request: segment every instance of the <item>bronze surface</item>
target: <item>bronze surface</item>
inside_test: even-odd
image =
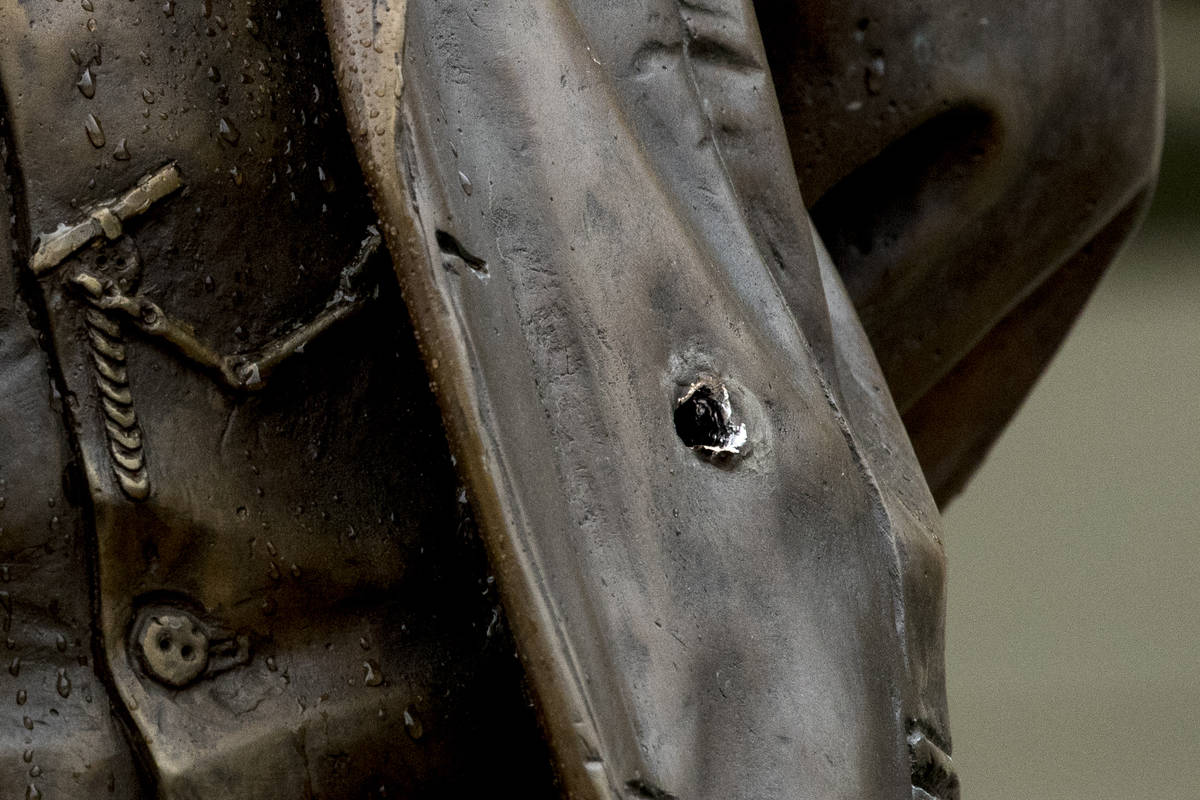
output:
[[[0,1],[0,84],[9,228],[0,235],[0,574],[13,698],[0,742],[0,788],[39,797],[452,797],[485,794],[595,798],[956,798],[943,667],[944,560],[936,502],[962,484],[1050,356],[1110,256],[1136,222],[1154,175],[1161,124],[1154,5],[1058,0],[1041,5],[616,1],[222,2]]]

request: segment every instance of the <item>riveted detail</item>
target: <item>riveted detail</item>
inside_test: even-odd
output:
[[[107,291],[113,291],[113,284],[84,271],[71,277],[71,282],[81,290],[89,305],[85,315],[87,333],[92,346],[92,358],[95,369],[94,375],[104,413],[113,474],[122,490],[132,501],[144,500],[149,494],[150,486],[141,434],[125,364],[126,354],[120,323],[99,304]]]
[[[178,688],[186,686],[204,673],[208,665],[210,638],[205,625],[192,614],[181,610],[160,610],[144,612],[135,628],[135,641],[144,667],[149,676],[161,683]]]
[[[170,163],[140,178],[135,186],[118,196],[107,200],[94,207],[85,219],[66,224],[61,222],[57,230],[39,235],[30,265],[35,275],[41,275],[58,266],[72,254],[98,239],[114,240],[123,234],[123,222],[144,213],[155,203],[184,187],[181,175],[175,163]]]
[[[140,267],[136,249],[128,240],[123,245],[132,252],[132,258],[118,257],[116,279],[81,269],[66,278],[69,284],[81,292],[87,304],[84,316],[86,333],[91,346],[94,374],[109,443],[110,462],[114,478],[124,494],[132,501],[143,501],[150,495],[150,483],[141,434],[125,364],[126,352],[122,325],[107,301],[136,282]],[[30,263],[33,273],[40,277],[54,271],[71,258],[87,260],[83,253],[87,247],[94,254],[103,242],[122,239],[125,233],[123,223],[145,213],[151,206],[183,188],[182,176],[174,163],[168,163],[154,172],[146,174],[131,188],[90,208],[85,219],[59,225],[56,230],[39,235]],[[95,259],[97,266],[105,264],[106,254]]]

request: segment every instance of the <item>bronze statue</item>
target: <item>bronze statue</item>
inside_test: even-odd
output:
[[[936,503],[958,491],[1017,406],[1148,202],[1161,128],[1155,4],[1052,0],[1041,4],[690,0],[325,0],[321,1],[3,0],[0,4],[0,113],[8,226],[0,228],[0,590],[8,662],[0,702],[0,795],[33,798],[313,798],[498,796],[608,798],[956,798],[943,674],[944,565]]]

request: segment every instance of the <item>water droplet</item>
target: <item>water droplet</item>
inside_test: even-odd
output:
[[[89,13],[94,11],[94,5],[92,0],[81,0],[81,6],[83,10],[89,12]]]
[[[28,730],[33,730],[33,720],[28,716],[24,716],[22,722],[23,726]]]
[[[162,10],[165,16],[170,17],[174,16],[175,10],[175,4],[174,0],[167,0],[162,6]]]
[[[276,661],[273,657],[266,657],[266,665],[269,671],[274,672],[278,669]]]
[[[106,139],[99,120],[94,114],[89,114],[85,121],[85,129],[89,140],[95,148],[102,148],[106,143]]]
[[[42,800],[43,796],[40,790],[34,784],[29,784],[26,790],[25,796],[26,800]]]
[[[27,691],[24,689],[22,689],[17,691],[16,697],[16,701],[18,705],[24,705],[27,701]]]
[[[300,569],[297,564],[293,563],[290,568],[290,572],[294,578],[299,579],[302,573]]]
[[[464,172],[460,171],[458,175],[461,187],[464,193],[469,196],[473,193],[473,186],[468,176]]]
[[[373,659],[369,659],[362,663],[364,675],[364,685],[371,687],[380,686],[383,682],[383,677],[379,663]]]
[[[9,673],[14,677],[19,676],[21,667],[21,660],[19,656],[12,659],[8,668]]]
[[[69,53],[70,56],[76,65],[82,65],[82,59],[78,51],[74,48],[70,48]]]
[[[371,646],[369,640],[365,637],[360,637],[359,643],[363,650],[370,650]]]
[[[218,131],[222,139],[232,145],[236,145],[240,137],[240,132],[234,124],[226,118],[222,117],[219,121],[218,127]]]
[[[127,145],[127,140],[123,137],[118,143],[113,153],[113,159],[120,161],[128,161],[131,157]]]
[[[881,53],[873,57],[865,72],[864,79],[867,90],[872,95],[876,95],[881,94],[886,67],[886,63]]]
[[[150,104],[154,104],[154,96],[152,92],[148,89],[142,89],[142,97],[145,103]]]
[[[33,749],[26,749],[23,753],[22,758],[25,763],[31,763],[33,758]]]
[[[31,768],[29,773],[31,777],[36,778],[40,777],[42,774],[42,770],[39,765],[35,765]]]
[[[67,639],[61,632],[56,635],[55,645],[59,652],[64,652],[67,648]]]
[[[85,98],[92,99],[95,94],[95,83],[94,78],[89,66],[84,70],[82,75],[76,85]]]
[[[269,554],[273,557],[277,556],[277,549],[273,543],[269,539],[266,543],[266,547]]]
[[[150,56],[144,51],[139,51],[139,57],[143,64],[148,66],[151,62]]]
[[[97,29],[97,24],[95,18],[89,18],[87,21],[86,26],[89,32],[95,32]]]
[[[207,18],[211,17],[212,13],[212,4],[211,0],[201,0],[201,12],[204,17]]]
[[[422,722],[414,706],[410,705],[404,710],[404,723],[406,731],[410,737],[415,741],[421,739],[424,732]]]
[[[323,167],[318,166],[317,170],[318,178],[324,191],[328,193],[331,193],[335,191],[336,187],[334,180],[324,171]]]
[[[59,670],[58,677],[56,683],[56,689],[59,695],[64,699],[69,697],[72,687],[72,683],[70,679],[66,674],[64,670]]]
[[[209,66],[206,73],[206,76],[208,80],[214,83],[219,83],[221,79],[221,75],[219,69],[215,66]]]

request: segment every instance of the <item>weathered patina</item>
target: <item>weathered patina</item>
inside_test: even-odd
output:
[[[7,227],[0,228],[0,585],[9,667],[0,677],[0,790],[36,797],[455,797],[488,793],[591,798],[957,798],[943,676],[944,559],[935,500],[959,488],[1028,389],[1145,204],[1156,166],[1161,121],[1154,4],[1056,0],[1033,8],[992,3],[636,2],[278,1],[0,0],[0,81]]]

